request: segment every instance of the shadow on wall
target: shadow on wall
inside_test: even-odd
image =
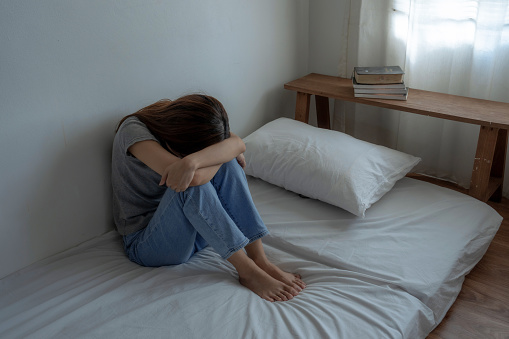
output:
[[[75,128],[72,132],[62,127],[65,140],[65,147],[54,155],[48,155],[45,168],[33,169],[39,178],[32,192],[28,194],[29,200],[22,213],[28,213],[25,238],[28,243],[26,248],[32,261],[49,256],[67,249],[101,234],[114,229],[111,207],[111,147],[118,119],[110,117],[97,122],[93,119],[87,120],[86,127]]]

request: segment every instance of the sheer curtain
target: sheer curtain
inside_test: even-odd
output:
[[[349,76],[353,66],[400,65],[405,71],[405,81],[409,87],[497,101],[509,102],[509,0],[363,0],[350,2],[349,34],[345,41],[347,48],[340,62],[340,76]],[[465,187],[469,186],[479,130],[479,126],[411,114],[337,102],[335,108],[334,127],[362,139],[382,144],[423,158],[415,171],[455,182]],[[504,195],[509,196],[509,183],[508,166],[506,166]]]

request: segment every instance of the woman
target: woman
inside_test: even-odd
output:
[[[227,114],[222,104],[213,97],[202,95],[188,95],[174,101],[162,100],[122,119],[117,130],[113,146],[112,176],[114,199],[114,216],[117,229],[124,239],[124,247],[129,259],[143,266],[177,265],[186,262],[193,254],[209,245],[234,266],[238,273],[240,283],[267,301],[284,301],[292,299],[306,286],[299,276],[281,270],[270,262],[264,252],[261,239],[268,232],[252,201],[243,169],[245,146],[241,138],[230,132]]]

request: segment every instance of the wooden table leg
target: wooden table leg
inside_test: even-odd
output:
[[[497,202],[501,202],[503,190],[503,185],[505,168],[506,158],[508,139],[508,134],[506,129],[499,129],[498,133],[498,137],[496,145],[495,150],[490,176],[500,181],[500,185],[498,187],[491,196],[490,200]]]
[[[493,199],[501,199],[505,164],[505,156],[507,148],[507,130],[491,127],[481,126],[475,159],[472,173],[472,177],[469,192],[470,195],[482,201],[488,201],[493,195]]]
[[[329,102],[329,98],[323,96],[315,95],[316,106],[317,118],[317,124],[319,128],[329,129],[331,128],[330,123]]]
[[[300,121],[306,123],[308,123],[309,119],[310,99],[311,95],[306,93],[298,92],[297,91],[297,96],[295,114],[295,120]]]

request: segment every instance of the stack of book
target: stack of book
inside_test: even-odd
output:
[[[404,74],[403,70],[398,66],[387,66],[383,67],[354,67],[352,79],[355,97],[365,98],[380,99],[407,100],[408,93],[408,89],[405,85],[403,78]]]

